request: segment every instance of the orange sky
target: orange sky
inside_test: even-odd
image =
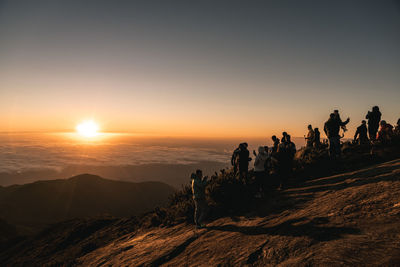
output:
[[[395,123],[399,116],[400,52],[400,19],[391,2],[365,1],[362,5],[345,2],[303,4],[276,1],[251,3],[248,7],[203,1],[196,3],[181,3],[175,6],[149,3],[134,4],[127,2],[116,5],[108,1],[96,3],[85,2],[78,4],[73,1],[40,3],[26,2],[19,4],[9,1],[1,5],[0,17],[0,132],[21,131],[63,132],[74,131],[77,124],[86,119],[95,119],[103,131],[137,133],[147,135],[215,137],[262,137],[287,131],[293,136],[304,136],[308,123],[322,130],[324,122],[334,109],[339,109],[343,119],[350,115],[349,131],[346,137],[350,137],[372,106],[379,105],[387,122]]]

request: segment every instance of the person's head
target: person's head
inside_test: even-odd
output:
[[[379,107],[378,106],[374,106],[372,109],[372,111],[376,112],[379,111]]]
[[[366,121],[364,120],[363,119],[361,123],[364,125],[366,124]]]
[[[277,139],[277,138],[274,134],[272,137],[273,142],[274,141],[278,140]]]
[[[308,129],[311,130],[312,130],[312,125],[308,125]]]
[[[330,119],[334,119],[335,118],[335,114],[333,113],[330,114]]]
[[[334,114],[336,115],[340,112],[337,110],[338,109],[334,110]]]
[[[268,146],[264,146],[264,150],[267,154],[269,150],[269,147]]]
[[[397,122],[397,125],[400,125],[400,117]]]
[[[319,128],[316,128],[315,127],[314,132],[319,132]]]
[[[266,151],[265,150],[263,146],[259,146],[258,151],[261,155],[262,154]]]
[[[282,136],[286,137],[288,135],[287,132],[282,132]]]
[[[291,141],[291,136],[289,135],[286,136],[286,141],[289,142]]]
[[[249,143],[245,142],[243,144],[245,149],[246,148],[247,149],[248,148],[248,144]]]
[[[198,169],[196,171],[196,176],[201,179],[203,176],[202,170]]]

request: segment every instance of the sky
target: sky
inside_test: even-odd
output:
[[[349,136],[373,105],[378,105],[387,121],[395,123],[400,116],[400,1],[379,0],[341,1],[156,1],[56,1],[0,1],[0,132],[19,131],[72,131],[79,122],[86,119],[94,119],[103,131],[168,136],[219,137],[262,137],[287,131],[293,136],[304,136],[308,124],[321,128],[334,109],[339,109],[343,118],[351,117]]]

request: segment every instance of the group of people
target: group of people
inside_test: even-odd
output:
[[[374,106],[370,112],[369,110],[366,116],[366,120],[362,120],[360,126],[358,126],[354,136],[353,142],[362,145],[369,145],[379,143],[386,143],[390,142],[394,134],[400,135],[399,127],[400,119],[399,119],[395,128],[384,120],[381,120],[382,115],[378,106]],[[340,140],[344,135],[340,136],[339,132],[341,128],[346,132],[346,124],[350,121],[349,117],[344,123],[340,118],[338,110],[336,110],[330,114],[330,117],[323,127],[329,142],[329,154],[331,158],[336,158],[341,157]]]
[[[264,193],[265,177],[271,173],[275,172],[280,180],[279,187],[284,187],[293,170],[293,164],[296,151],[296,146],[291,140],[291,136],[286,132],[282,132],[282,139],[272,136],[273,145],[269,148],[268,146],[260,146],[257,153],[253,151],[255,157],[254,164],[254,174],[256,187],[259,191],[255,195],[261,197]],[[378,142],[383,143],[389,142],[394,135],[400,136],[400,118],[397,122],[395,128],[384,120],[381,120],[382,115],[377,106],[367,113],[366,118],[357,129],[354,136],[354,143],[362,145]],[[350,122],[350,117],[343,122],[337,109],[330,115],[328,120],[324,123],[324,131],[328,139],[329,149],[329,156],[332,158],[337,158],[341,156],[340,139],[344,137],[344,134],[347,130],[346,125]],[[192,189],[195,206],[195,214],[194,218],[197,228],[202,228],[206,226],[202,223],[207,209],[207,205],[205,199],[205,189],[207,182],[207,177],[203,178],[202,170],[197,170],[192,176]],[[240,143],[233,153],[231,159],[234,174],[238,176],[243,182],[247,183],[249,164],[252,160],[247,143]],[[312,125],[308,125],[308,133],[305,137],[307,149],[321,149],[321,144],[320,133],[318,128],[313,128]],[[343,134],[339,135],[342,128]]]

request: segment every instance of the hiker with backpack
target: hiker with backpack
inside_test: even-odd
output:
[[[376,139],[377,133],[381,119],[382,114],[381,113],[378,106],[374,106],[372,109],[372,111],[368,111],[366,118],[368,121],[368,129],[369,137],[371,141],[375,141]]]
[[[341,157],[340,138],[339,132],[341,126],[340,121],[339,121],[334,113],[332,113],[331,112],[329,120],[325,122],[324,127],[324,131],[327,137],[328,137],[329,145],[329,156],[333,159]]]
[[[191,177],[192,181],[192,191],[194,203],[195,204],[194,221],[197,229],[200,229],[206,227],[203,223],[207,212],[208,207],[206,202],[205,193],[205,188],[207,184],[207,177],[203,177],[202,171],[199,169],[195,171],[197,172],[196,173],[192,173]]]
[[[359,144],[361,145],[370,143],[367,135],[367,130],[366,121],[364,120],[362,120],[362,124],[358,127],[357,128],[356,132],[354,136],[354,142]]]

